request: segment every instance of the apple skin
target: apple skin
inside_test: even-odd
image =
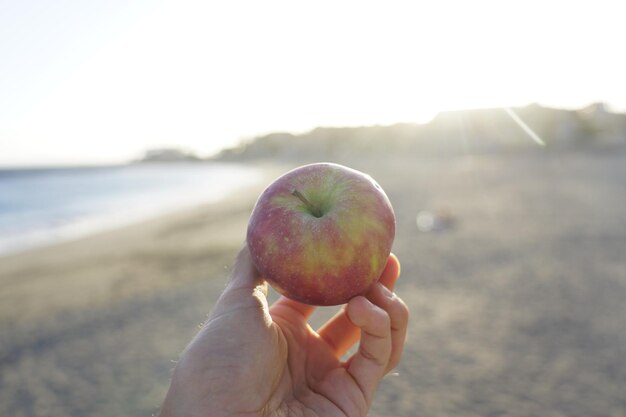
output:
[[[383,190],[369,175],[341,165],[329,163],[316,163],[297,168],[281,176],[268,186],[258,199],[249,220],[247,232],[247,242],[253,262],[260,273],[276,291],[289,298],[303,303],[315,305],[336,305],[345,303],[356,295],[364,294],[379,278],[386,264],[395,236],[395,215],[390,202]]]

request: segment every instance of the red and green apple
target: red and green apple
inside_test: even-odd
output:
[[[300,302],[316,305],[335,305],[345,303],[354,296],[365,293],[380,277],[390,253],[395,234],[395,217],[390,201],[381,187],[369,175],[341,165],[329,163],[317,163],[297,168],[281,176],[266,188],[257,201],[250,218],[247,231],[247,243],[254,263],[261,274],[280,294]]]

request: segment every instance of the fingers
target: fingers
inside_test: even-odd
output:
[[[367,297],[357,297],[350,301],[346,309],[346,317],[360,330],[361,338],[358,351],[347,361],[347,369],[357,383],[368,403],[371,404],[371,399],[380,379],[392,369],[398,365],[403,351],[408,323],[409,311],[405,303],[381,283],[376,283],[372,289],[368,292]]]
[[[345,310],[341,310],[332,318],[318,330],[319,335],[323,338],[339,358],[359,340],[360,333],[359,328],[352,323],[346,314]],[[395,283],[399,276],[400,270],[400,265],[396,256],[391,254],[381,275],[379,282],[388,288],[393,290]]]
[[[368,294],[368,299],[376,305],[383,309],[388,315],[390,319],[390,333],[392,348],[389,360],[385,372],[386,373],[397,366],[401,358],[405,341],[409,317],[409,311],[405,303],[391,291],[382,285],[376,284]]]
[[[354,325],[361,330],[361,340],[358,351],[350,358],[347,369],[348,373],[352,376],[362,392],[368,404],[371,404],[371,400],[381,378],[385,374],[392,350],[392,346],[389,315],[381,308],[375,305],[364,297],[360,296],[352,299],[348,304],[346,310],[347,315]]]
[[[397,257],[392,253],[389,257],[386,265],[380,278],[378,282],[381,283],[386,287],[392,291],[394,290],[396,282],[400,275],[401,269],[400,263]]]

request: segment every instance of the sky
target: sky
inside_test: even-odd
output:
[[[182,147],[206,156],[254,136],[274,131],[303,132],[318,126],[348,126],[427,121],[440,111],[490,107],[515,107],[533,103],[575,109],[602,100],[614,111],[626,112],[625,62],[622,43],[626,36],[621,1],[486,1],[376,1],[356,0],[303,2],[282,0],[253,1],[121,0],[64,1],[0,0],[0,166],[125,163],[151,148]]]

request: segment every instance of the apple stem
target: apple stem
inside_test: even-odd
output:
[[[292,195],[293,195],[300,199],[307,207],[311,212],[314,217],[318,218],[322,217],[322,214],[320,210],[312,205],[306,197],[301,193],[297,190],[293,190]]]

